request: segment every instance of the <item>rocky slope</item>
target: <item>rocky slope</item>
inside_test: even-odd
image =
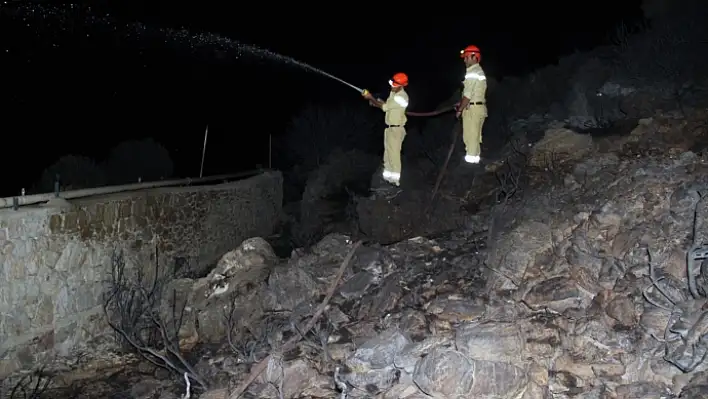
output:
[[[187,374],[198,375],[208,387],[206,391],[191,382],[192,397],[225,399],[269,353],[267,366],[246,391],[253,397],[264,398],[604,398],[694,398],[708,395],[707,337],[708,275],[701,266],[708,253],[705,224],[708,213],[708,160],[706,151],[705,112],[665,113],[643,121],[630,133],[596,140],[559,128],[546,131],[546,137],[522,154],[529,166],[514,190],[486,186],[515,165],[510,160],[492,165],[467,190],[467,200],[474,197],[479,211],[456,231],[434,237],[420,237],[388,245],[365,244],[357,248],[340,282],[336,273],[354,245],[352,236],[329,235],[308,251],[295,251],[289,260],[278,259],[264,239],[252,238],[227,255],[206,278],[173,280],[165,292],[178,293],[186,310],[179,332],[179,345],[193,367]],[[180,377],[142,361],[131,371],[82,393],[83,397],[103,397],[120,386],[126,397],[174,399],[186,391]],[[325,312],[308,332],[305,328],[331,285],[338,284]],[[280,349],[292,337],[300,341],[292,348]]]

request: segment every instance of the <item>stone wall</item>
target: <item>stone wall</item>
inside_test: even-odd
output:
[[[200,273],[247,237],[271,235],[280,216],[282,201],[282,175],[278,172],[270,172],[248,179],[219,185],[154,189],[66,201],[54,200],[44,205],[0,210],[0,380],[17,370],[33,368],[56,357],[75,356],[85,348],[95,347],[98,341],[112,341],[113,336],[105,322],[102,306],[103,292],[111,270],[111,260],[118,248],[136,266],[153,268],[156,258],[169,274]]]

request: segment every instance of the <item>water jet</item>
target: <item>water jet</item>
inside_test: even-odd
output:
[[[83,25],[108,30],[110,34],[129,40],[137,40],[156,39],[165,44],[180,44],[183,49],[190,49],[194,51],[206,48],[214,55],[217,51],[232,52],[236,59],[240,58],[244,53],[284,64],[298,67],[303,70],[315,73],[340,83],[362,94],[365,90],[345,80],[297,59],[249,44],[245,44],[217,34],[205,32],[196,33],[185,29],[157,28],[151,27],[139,22],[131,23],[121,23],[109,15],[95,15],[90,6],[82,9],[77,5],[71,4],[64,9],[53,6],[23,2],[10,4],[0,8],[0,15],[5,14],[13,18],[19,18],[30,28],[35,21],[36,34],[43,27],[68,31],[75,31],[76,23],[75,18],[84,18]],[[452,110],[452,108],[430,112],[406,112],[409,116],[434,116]],[[58,24],[47,24],[46,20],[52,20]]]

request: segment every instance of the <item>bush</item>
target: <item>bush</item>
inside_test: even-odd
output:
[[[332,196],[340,193],[349,185],[357,186],[363,184],[368,190],[368,183],[372,174],[375,172],[381,161],[380,157],[357,150],[352,150],[346,151],[338,149],[331,153],[321,167],[312,172],[309,177],[302,198],[303,202],[312,202]]]
[[[344,151],[339,149],[332,152],[324,163],[309,175],[300,203],[298,221],[292,235],[296,246],[307,246],[317,241],[324,235],[328,233],[327,226],[339,222],[352,222],[348,219],[347,209],[356,193],[368,192],[369,182],[380,163],[380,157],[356,150]]]
[[[436,176],[439,169],[444,163],[448,151],[453,129],[460,130],[462,126],[458,126],[458,122],[453,113],[448,113],[436,117],[423,119],[417,124],[410,127],[404,142],[402,151],[404,175],[404,182],[408,182],[412,179],[418,180]],[[460,133],[458,140],[462,143],[462,138]]]
[[[274,141],[274,148],[277,153],[278,164],[287,167],[298,165],[308,171],[312,170],[324,164],[330,154],[337,149],[351,150],[355,149],[367,152],[373,152],[379,142],[380,134],[383,128],[383,117],[373,112],[364,104],[330,106],[332,105],[308,104],[298,115],[294,117],[284,136]]]
[[[632,96],[651,101],[642,107],[661,107],[672,101],[672,106],[680,106],[685,99],[696,97],[694,92],[700,88],[699,82],[708,77],[708,58],[704,50],[708,27],[703,21],[707,18],[703,2],[696,0],[665,2],[658,0],[645,0],[643,6],[647,19],[620,25],[609,38],[611,43],[583,53],[578,52],[561,58],[557,64],[544,67],[522,78],[504,78],[497,86],[488,88],[489,117],[485,125],[485,138],[492,138],[496,144],[502,144],[502,139],[522,132],[532,139],[536,137],[554,120],[566,121],[574,129],[593,129],[604,128],[628,115],[620,106],[631,108]]]
[[[53,192],[56,179],[58,174],[62,191],[100,187],[106,185],[107,181],[104,171],[90,158],[78,155],[66,155],[61,158],[43,171],[39,180],[32,189],[31,192],[38,193],[48,193]]]
[[[704,1],[688,0],[669,2],[654,0],[644,0],[642,6],[646,19],[638,24],[630,25],[621,25],[614,36],[615,50],[617,58],[617,75],[636,84],[671,86],[677,87],[688,81],[707,78],[706,65],[708,61],[705,50],[708,27],[704,22],[708,16]]]
[[[284,189],[284,198],[288,201],[296,201],[301,198],[310,174],[319,167],[326,164],[330,154],[338,150],[355,150],[363,152],[375,152],[382,144],[383,120],[382,116],[365,104],[357,103],[353,105],[344,104],[336,106],[316,104],[308,104],[294,117],[284,135],[273,139],[274,165],[284,171],[285,182]]]
[[[108,159],[104,163],[104,168],[109,178],[109,183],[113,185],[136,183],[139,179],[144,182],[159,180],[172,177],[173,173],[173,164],[168,151],[163,146],[152,139],[148,138],[143,140],[136,140],[126,141],[119,144],[110,151]]]

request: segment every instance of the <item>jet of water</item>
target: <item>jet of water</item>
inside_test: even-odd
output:
[[[274,56],[278,56],[282,57],[292,63],[301,67],[301,68],[308,69],[314,72],[339,82],[355,90],[361,94],[364,90],[342,79],[310,65],[287,56],[282,55],[273,53]]]
[[[197,33],[184,29],[153,28],[141,23],[134,23],[120,24],[109,15],[94,15],[90,7],[81,10],[78,5],[70,4],[67,8],[61,9],[57,7],[27,2],[11,3],[12,9],[6,3],[0,10],[14,18],[20,18],[28,26],[34,23],[52,29],[75,30],[77,14],[81,15],[85,20],[83,25],[98,28],[108,29],[113,34],[134,40],[157,39],[168,45],[178,44],[185,48],[190,48],[194,51],[206,49],[214,53],[221,52],[232,53],[237,59],[245,53],[250,55],[293,66],[318,74],[343,84],[361,93],[362,89],[342,79],[306,63],[278,53],[252,45],[241,43],[237,41],[217,34],[204,32]],[[58,25],[48,24],[52,20],[57,21]]]

